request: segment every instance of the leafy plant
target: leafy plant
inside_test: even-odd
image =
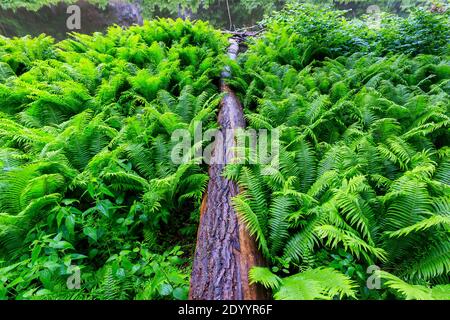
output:
[[[187,299],[190,264],[186,257],[191,255],[201,200],[208,180],[207,167],[193,162],[177,165],[171,160],[173,130],[181,128],[194,132],[194,123],[202,120],[205,130],[215,126],[214,117],[221,96],[216,84],[225,62],[226,37],[203,22],[190,23],[179,20],[156,20],[125,30],[117,26],[110,28],[105,35],[98,33],[90,36],[73,33],[72,38],[55,44],[50,37],[1,39],[0,58],[2,68],[0,128],[0,293],[2,298],[31,299]],[[65,282],[78,269],[81,277],[79,290],[70,290]]]
[[[342,18],[342,13],[300,5],[294,5],[267,21],[268,29],[261,38],[251,42],[249,49],[241,58],[240,78],[231,82],[240,91],[250,128],[281,129],[279,160],[268,164],[229,165],[224,175],[237,181],[243,191],[233,199],[234,207],[259,245],[273,271],[256,269],[249,274],[253,280],[275,290],[274,298],[332,298],[338,291],[321,296],[328,287],[300,285],[313,272],[327,266],[339,271],[339,276],[351,278],[360,290],[346,291],[346,298],[372,299],[397,298],[419,298],[417,294],[407,292],[409,286],[419,286],[429,299],[433,288],[445,295],[450,271],[450,241],[448,213],[449,199],[448,171],[449,81],[450,76],[445,46],[433,49],[439,38],[432,39],[429,46],[415,47],[413,37],[401,37],[413,50],[395,49],[388,44],[369,54],[371,46],[378,46],[377,37],[367,37],[362,47],[345,44],[366,31],[357,30],[357,22],[348,22]],[[380,291],[368,290],[369,267],[375,265],[393,276]],[[397,18],[398,26],[417,22],[423,18],[435,21],[432,28],[447,28],[439,21],[442,17],[419,11],[406,18]],[[317,42],[325,48],[324,55],[310,50]],[[288,284],[288,291],[280,291],[285,278]],[[376,32],[392,31],[391,26]],[[419,52],[437,53],[441,55],[426,55]],[[400,50],[410,54],[395,54]]]
[[[336,58],[343,55],[347,56],[357,52],[374,53],[378,55],[384,55],[389,53],[418,54],[448,54],[449,46],[449,10],[437,14],[423,8],[413,9],[408,17],[400,17],[394,14],[380,13],[379,27],[371,27],[372,23],[369,16],[351,19],[345,18],[346,10],[335,10],[330,6],[323,6],[303,3],[299,1],[293,1],[287,3],[283,10],[267,18],[263,22],[267,30],[262,38],[255,40],[252,49],[265,62],[276,62],[283,65],[288,64],[299,70],[306,66],[314,60],[322,60],[327,57]]]
[[[276,299],[448,299],[450,264],[450,188],[449,136],[450,76],[448,49],[448,14],[416,10],[407,18],[384,15],[380,29],[370,29],[363,20],[346,20],[343,12],[292,3],[274,17],[266,19],[267,31],[249,44],[249,49],[236,64],[225,56],[227,37],[204,22],[159,19],[126,29],[111,27],[106,34],[77,35],[56,44],[51,37],[0,39],[0,299],[187,299],[190,265],[201,204],[208,180],[207,167],[194,160],[178,165],[172,161],[173,133],[182,128],[194,135],[200,120],[204,130],[216,127],[215,115],[222,97],[217,86],[226,64],[236,76],[228,81],[240,95],[250,129],[280,129],[278,161],[267,164],[234,164],[227,166],[223,175],[238,182],[241,192],[232,203],[269,264],[267,268],[252,268],[249,280],[272,290]],[[382,280],[379,290],[369,290],[367,282],[372,275]],[[78,273],[80,289],[74,290],[68,283]],[[382,269],[371,275],[368,270],[375,265]]]
[[[263,284],[268,288],[275,289],[274,298],[280,300],[303,300],[326,299],[331,299],[336,296],[341,298],[345,296],[353,297],[355,295],[354,290],[354,285],[349,278],[334,270],[329,268],[321,268],[308,270],[292,276],[281,279],[272,273],[266,268],[254,267],[249,274],[251,283],[259,282]]]

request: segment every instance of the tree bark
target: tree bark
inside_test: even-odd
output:
[[[239,194],[238,185],[234,182],[226,179],[221,175],[225,165],[231,162],[235,155],[233,149],[236,144],[234,136],[227,134],[231,130],[239,128],[245,128],[245,124],[242,107],[234,92],[222,80],[221,89],[225,94],[219,111],[218,120],[223,138],[223,144],[216,140],[209,170],[210,181],[201,208],[201,214],[192,274],[189,299],[196,300],[255,300],[268,298],[266,291],[258,285],[249,285],[248,274],[251,267],[265,265],[254,238],[250,236],[245,226],[241,222],[231,204],[231,198]],[[236,59],[239,49],[239,42],[232,38],[228,53],[231,58]],[[222,78],[231,76],[228,67],[223,73]]]

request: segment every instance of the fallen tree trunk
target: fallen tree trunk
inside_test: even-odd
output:
[[[264,261],[258,249],[254,238],[250,236],[243,223],[241,222],[231,204],[231,198],[239,194],[239,189],[236,183],[222,177],[222,172],[226,164],[231,162],[234,157],[233,149],[236,144],[234,136],[225,134],[227,131],[239,128],[245,128],[245,124],[242,106],[235,94],[227,85],[223,79],[220,87],[225,96],[222,101],[218,117],[224,142],[215,144],[209,171],[210,180],[208,186],[207,193],[202,203],[200,222],[198,233],[196,250],[191,278],[190,299],[195,300],[255,300],[268,298],[267,292],[258,285],[249,285],[248,274],[251,267],[264,265]],[[239,49],[239,42],[235,39],[231,39],[228,53],[232,59],[236,59]],[[224,70],[223,78],[230,77],[230,70]]]

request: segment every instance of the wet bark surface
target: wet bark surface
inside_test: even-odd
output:
[[[222,101],[218,117],[218,122],[221,128],[223,143],[216,141],[209,170],[210,179],[206,195],[203,201],[195,255],[191,281],[190,299],[197,300],[250,300],[267,298],[265,291],[258,286],[248,284],[248,272],[251,267],[257,265],[263,265],[263,260],[257,249],[255,241],[248,233],[245,227],[240,221],[231,204],[231,198],[239,194],[239,188],[237,184],[221,176],[226,164],[231,162],[235,156],[233,149],[236,144],[232,129],[245,128],[245,124],[242,106],[233,91],[222,80],[221,89],[226,94]],[[235,59],[239,50],[238,40],[230,40],[229,56]],[[229,70],[224,70],[223,78],[230,77]]]

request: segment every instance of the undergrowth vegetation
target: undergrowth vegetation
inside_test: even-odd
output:
[[[171,161],[172,133],[177,129],[195,130],[194,123],[203,121],[203,127],[215,126],[215,114],[220,97],[216,84],[225,63],[226,37],[203,22],[194,23],[168,20],[158,20],[124,30],[119,27],[111,27],[105,35],[98,33],[91,36],[75,34],[69,39],[56,44],[49,37],[10,39],[0,39],[0,262],[0,298],[33,299],[134,299],[187,298],[189,273],[200,203],[208,178],[205,167],[192,162],[177,166]],[[81,290],[69,290],[65,280],[78,272],[81,276]]]
[[[268,165],[228,165],[226,175],[238,182],[243,192],[233,199],[234,206],[256,239],[271,267],[252,269],[250,279],[273,290],[275,299],[329,299],[340,297],[363,299],[450,299],[450,130],[450,60],[448,54],[448,13],[439,15],[424,11],[417,11],[404,20],[397,18],[378,29],[363,27],[356,21],[349,22],[341,19],[342,13],[301,5],[288,8],[267,22],[267,30],[261,38],[253,41],[248,51],[241,58],[240,77],[233,82],[240,89],[249,126],[256,129],[281,129],[279,164],[274,162]],[[437,36],[417,41],[425,33]]]
[[[201,121],[204,130],[217,127],[216,114],[222,96],[218,87],[222,70],[228,65],[234,77],[228,80],[241,99],[249,129],[281,129],[279,159],[267,165],[229,164],[223,175],[238,182],[241,193],[231,201],[240,217],[256,240],[268,266],[252,268],[249,279],[271,290],[275,299],[450,299],[450,37],[449,11],[414,10],[405,18],[384,14],[379,24],[369,18],[346,20],[342,11],[292,2],[284,10],[264,20],[266,31],[248,42],[249,48],[235,63],[225,55],[229,37],[202,22],[156,20],[126,29],[111,27],[106,34],[74,35],[58,44],[50,37],[0,38],[0,299],[186,299],[201,204],[208,181],[208,166],[193,159],[177,166],[171,158],[176,143],[171,136],[177,129],[186,129],[193,137]],[[194,145],[191,150],[193,157],[201,145]]]

